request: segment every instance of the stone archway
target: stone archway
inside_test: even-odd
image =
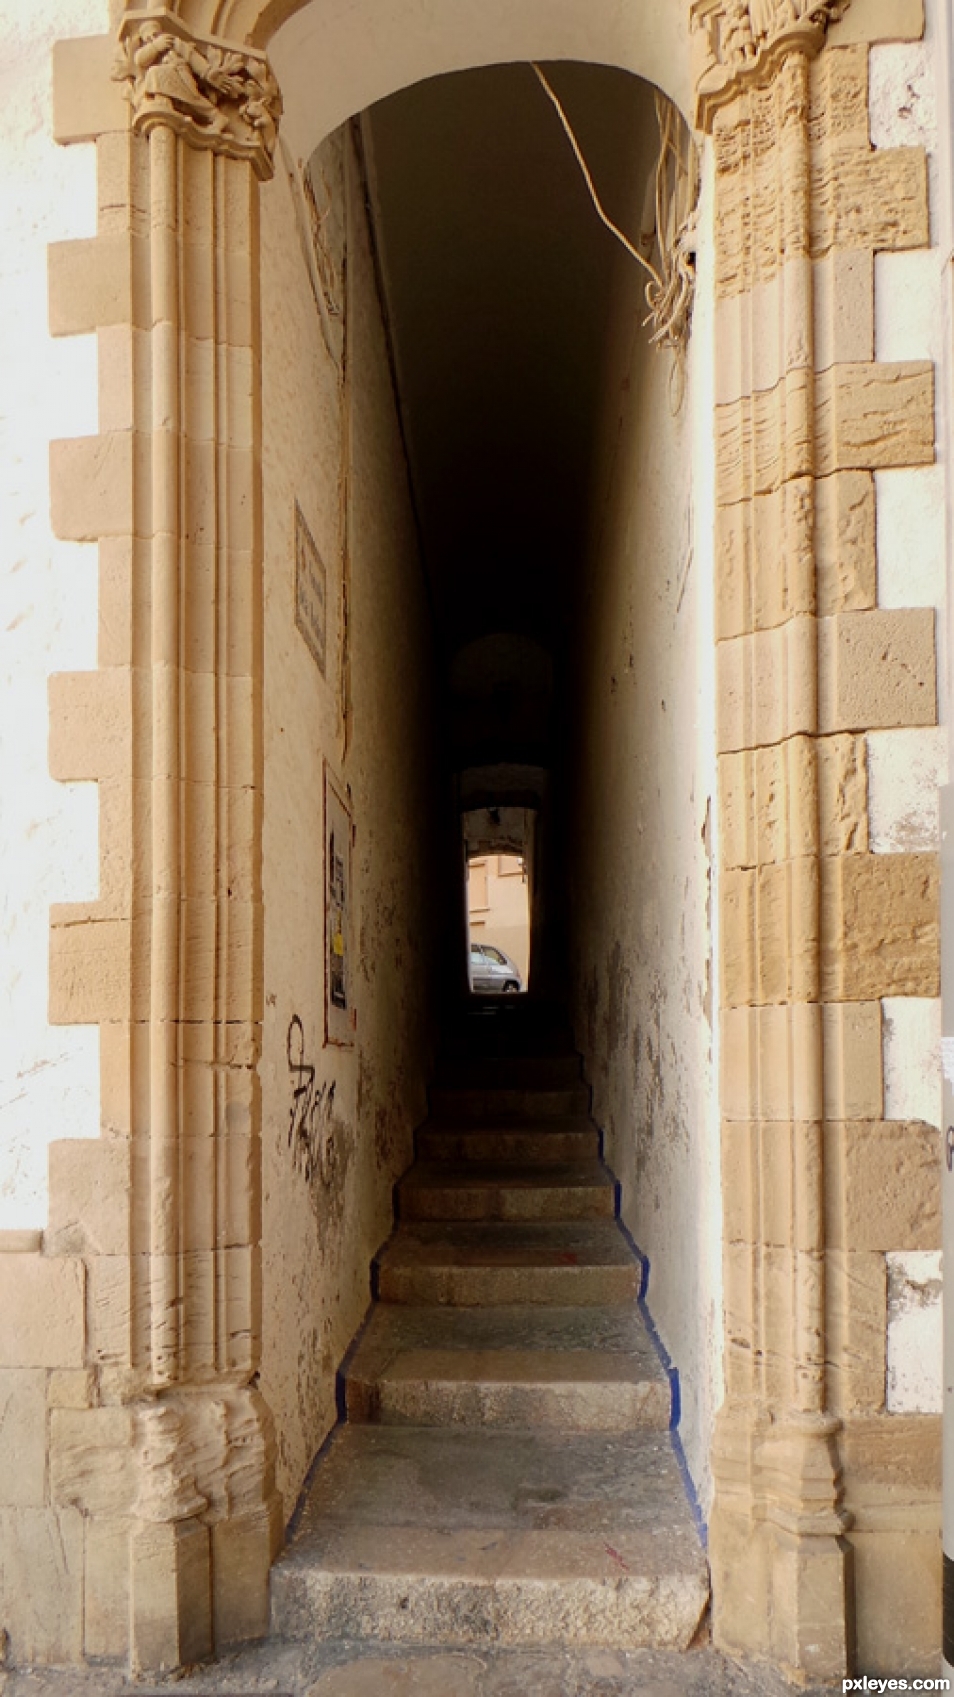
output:
[[[62,1364],[79,1376],[51,1424],[53,1502],[83,1508],[91,1529],[78,1586],[110,1602],[92,1654],[127,1655],[143,1669],[186,1661],[265,1629],[268,1569],[281,1533],[272,1476],[270,1415],[257,1389],[260,1232],[256,1191],[261,1010],[261,531],[256,349],[257,179],[270,173],[280,101],[265,56],[274,50],[293,148],[303,154],[348,114],[415,78],[505,57],[590,58],[638,72],[688,106],[692,24],[698,125],[712,134],[716,174],[718,386],[716,420],[718,741],[721,770],[727,1399],[716,1432],[712,1555],[717,1638],[813,1677],[838,1677],[850,1662],[844,1456],[874,1468],[856,1379],[860,1260],[869,1245],[847,1189],[862,1160],[859,1128],[880,1119],[879,1086],[855,1089],[860,1055],[871,1053],[863,1010],[886,993],[935,993],[936,901],[930,856],[900,855],[879,868],[865,852],[864,728],[934,719],[933,632],[915,613],[886,615],[875,607],[872,470],[933,457],[932,370],[874,361],[870,270],[874,251],[927,240],[924,155],[871,153],[867,130],[867,14],[858,0],[822,50],[833,4],[753,10],[706,0],[656,7],[647,27],[608,4],[595,10],[543,0],[520,13],[474,5],[424,34],[403,4],[326,16],[322,5],[183,3],[160,14],[172,65],[160,76],[141,49],[155,33],[139,8],[121,17],[133,121],[110,74],[112,41],[64,42],[58,62],[59,140],[98,140],[104,221],[98,238],[53,256],[52,309],[60,333],[127,324],[138,349],[123,427],[53,448],[53,505],[59,535],[101,541],[104,620],[125,634],[101,671],[53,681],[51,767],[57,777],[100,780],[105,881],[98,903],[53,915],[50,976],[56,1018],[101,1024],[109,1140],[59,1147],[51,1180],[51,1247],[70,1196],[106,1197],[54,1251],[88,1302]],[[203,389],[169,351],[186,328],[210,353]],[[873,979],[859,940],[888,905],[897,915]],[[918,1136],[907,1126],[882,1140],[884,1161],[917,1162]],[[822,261],[856,308],[836,317],[812,267]],[[207,70],[227,48],[230,89],[218,92]],[[873,1563],[882,1573],[894,1552],[887,1530]],[[868,662],[885,651],[894,688]],[[211,867],[202,851],[213,819],[217,854]],[[893,1216],[884,1248],[909,1228]]]

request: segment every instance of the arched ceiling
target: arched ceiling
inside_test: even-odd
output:
[[[508,61],[573,60],[619,67],[657,84],[688,113],[690,101],[688,0],[585,0],[435,0],[423,7],[418,0],[168,0],[169,6],[190,28],[267,48],[285,97],[285,135],[296,156],[306,160],[321,139],[344,120],[401,88],[446,72]],[[135,0],[127,0],[125,10],[136,10]]]
[[[561,125],[528,64],[504,65],[429,80],[379,103],[367,114],[364,132],[376,231],[411,471],[446,663],[469,642],[508,631],[542,646],[557,665],[591,525],[593,448],[605,392],[607,332],[619,264],[632,265],[598,219]],[[627,73],[603,67],[560,64],[549,69],[610,212],[636,236],[658,143],[652,90]],[[486,699],[498,748],[503,693],[488,686]],[[515,718],[526,741],[527,691],[511,688]]]

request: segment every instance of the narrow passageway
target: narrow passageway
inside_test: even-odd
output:
[[[707,1618],[708,1570],[691,1498],[704,1494],[717,1361],[710,1256],[718,1229],[701,1186],[712,1073],[707,891],[708,737],[707,606],[693,562],[688,349],[657,351],[646,334],[645,272],[600,220],[566,134],[528,63],[440,77],[391,97],[321,145],[308,168],[331,329],[313,365],[328,392],[328,461],[340,430],[348,582],[337,615],[338,722],[333,806],[344,833],[354,800],[354,913],[341,922],[344,1018],[329,1013],[314,1084],[320,1124],[307,1198],[286,1180],[285,952],[272,952],[274,1076],[265,1083],[276,1153],[266,1192],[265,1394],[280,1416],[277,1478],[287,1509],[299,1499],[291,1540],[271,1572],[272,1633],[278,1646],[381,1644],[435,1651],[685,1652]],[[611,213],[657,263],[689,137],[681,118],[638,77],[593,65],[560,64],[551,80]],[[495,998],[468,994],[469,940],[521,952],[488,918],[487,866],[519,878],[529,953]],[[266,501],[280,516],[290,483],[276,445],[310,395],[277,315],[274,391],[266,380]],[[307,747],[281,741],[301,706],[285,685],[289,614],[275,605],[267,781],[294,754],[308,788]],[[298,949],[286,918],[292,851],[282,816],[266,871],[266,928]],[[653,1260],[652,1333],[647,1324],[645,1250]],[[317,986],[303,952],[296,968],[307,999]],[[294,1049],[296,1091],[309,1057]],[[332,1371],[341,1360],[335,1427]]]
[[[431,1115],[417,1134],[417,1159],[397,1189],[397,1231],[375,1261],[375,1308],[343,1375],[346,1419],[316,1471],[295,1537],[273,1573],[273,1628],[281,1638],[368,1639],[419,1645],[686,1649],[700,1625],[708,1595],[707,1569],[670,1439],[671,1389],[637,1304],[640,1268],[616,1215],[616,1195],[564,1018],[547,1005],[477,1003],[450,1032],[431,1099]]]

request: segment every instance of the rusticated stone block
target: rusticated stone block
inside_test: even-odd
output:
[[[819,862],[807,857],[760,868],[755,872],[727,872],[723,880],[722,909],[723,963],[723,991],[727,1007],[775,1002],[811,1001],[817,994],[818,900]]]
[[[874,477],[867,471],[845,471],[815,480],[815,554],[818,615],[825,616],[844,611],[871,608],[876,605],[877,583]]]
[[[866,0],[866,4],[860,7],[849,7],[845,13],[830,26],[828,37],[828,49],[838,49],[857,42],[866,42],[920,40],[924,31],[924,0]]]
[[[124,1019],[129,1014],[132,982],[131,953],[132,941],[130,920],[98,917],[97,904],[52,904],[51,909],[50,940],[50,1021],[55,1024],[89,1023]]]
[[[785,483],[778,490],[716,509],[716,627],[719,640],[780,625],[797,614],[815,611],[815,575],[812,542],[812,480],[804,476]]]
[[[755,1391],[758,1381],[756,1350],[757,1342],[757,1300],[756,1249],[747,1242],[725,1242],[723,1249],[723,1260],[726,1392],[729,1398],[750,1396]]]
[[[941,1421],[939,1416],[882,1414],[848,1419],[838,1440],[844,1467],[846,1504],[854,1518],[856,1529],[867,1532],[897,1532],[934,1531],[939,1527],[941,1480]]]
[[[934,385],[933,364],[921,362],[835,364],[816,379],[815,412],[815,469],[818,476],[849,469],[873,469],[934,463]]]
[[[840,736],[815,741],[798,736],[777,744],[722,755],[719,762],[720,816],[724,867],[774,863],[820,852],[831,855],[867,849],[868,839],[866,744],[864,737]]]
[[[30,1255],[0,1256],[0,1367],[80,1368],[85,1364],[84,1265],[78,1260]]]
[[[84,1525],[82,1515],[75,1509],[0,1509],[0,1570],[4,1583],[4,1627],[9,1636],[10,1657],[14,1665],[77,1663],[83,1657],[83,1607]]]
[[[722,1143],[723,1243],[752,1245],[757,1239],[759,1184],[758,1149],[759,1125],[751,1119],[724,1119],[722,1123]]]
[[[149,1280],[149,1257],[142,1257],[134,1264],[125,1256],[98,1255],[90,1261],[88,1275],[89,1357],[99,1367],[128,1367],[132,1362],[133,1295],[138,1305],[139,1335],[144,1335],[148,1322]],[[134,1265],[137,1277],[133,1288],[132,1274]]]
[[[814,166],[816,170],[833,149],[869,152],[868,97],[868,53],[863,45],[855,44],[836,53],[824,52],[809,67],[810,99],[809,122]]]
[[[49,244],[48,253],[49,325],[52,336],[86,334],[115,325],[129,325],[148,316],[149,249],[145,239],[123,232]]]
[[[732,505],[756,495],[772,493],[790,479],[809,476],[814,469],[812,400],[812,375],[803,369],[790,372],[772,389],[760,391],[716,407],[716,496],[719,506]]]
[[[821,1228],[820,1204],[813,1188],[801,1192],[793,1175],[798,1169],[813,1169],[820,1152],[821,1131],[818,1122],[788,1121],[763,1117],[756,1121],[723,1121],[723,1191],[725,1243],[769,1246],[773,1249],[811,1251],[819,1240]]]
[[[129,1253],[131,1184],[130,1146],[126,1139],[95,1139],[53,1141],[49,1151],[50,1197],[47,1249],[54,1254],[122,1254]]]
[[[776,626],[799,613],[830,614],[876,606],[875,489],[873,475],[866,471],[841,471],[819,479],[795,478],[769,493],[716,509],[716,630],[719,641]]]
[[[942,1636],[941,1603],[942,1556],[939,1507],[933,1512],[937,1525],[932,1530],[917,1530],[910,1526],[868,1533],[856,1525],[850,1530],[855,1586],[855,1629],[858,1663],[873,1677],[881,1676],[889,1680],[907,1677],[912,1681],[937,1664],[938,1646]]]
[[[132,1521],[92,1518],[86,1524],[85,1653],[91,1659],[121,1660],[129,1655],[130,1541]]]
[[[55,42],[53,49],[53,132],[56,141],[63,144],[90,141],[105,132],[128,130],[130,110],[121,88],[111,75],[115,49],[114,37],[108,34],[68,38]]]
[[[823,1015],[818,1004],[800,1003],[761,1007],[726,1007],[722,1014],[722,1108],[731,1120],[768,1119],[786,1121],[820,1119],[822,1109],[818,1060]]]
[[[0,1506],[20,1508],[42,1507],[46,1500],[46,1372],[39,1368],[4,1369],[0,1369],[0,1431],[3,1448],[3,1469],[0,1478]]]
[[[814,294],[813,306],[815,367],[823,371],[838,360],[870,362],[874,357],[874,252],[863,245],[844,249],[836,247],[813,262]]]
[[[820,864],[823,920],[821,958],[822,996],[827,1001],[871,1001],[890,995],[936,996],[939,992],[939,908],[937,856],[930,854],[892,855],[853,854],[824,858]]]
[[[927,158],[922,148],[902,148],[873,151],[840,148],[822,156],[812,173],[812,254],[817,255],[836,249],[860,248],[872,251],[897,251],[929,245]]]
[[[49,763],[51,776],[60,781],[83,781],[128,775],[132,765],[133,674],[126,668],[116,668],[53,674],[48,683],[50,718]]]
[[[722,986],[724,1002],[726,1007],[749,1006],[757,1001],[756,904],[756,874],[754,870],[728,870],[723,877],[721,899],[722,955]]]
[[[828,1250],[826,1261],[826,1347],[829,1394],[833,1412],[847,1415],[858,1411],[877,1412],[885,1406],[886,1270],[884,1255],[876,1252]]]
[[[811,734],[816,729],[815,656],[815,619],[800,616],[777,628],[719,643],[716,652],[717,676],[717,746],[720,753],[781,741],[800,734]]]
[[[91,1369],[58,1369],[48,1373],[47,1400],[49,1409],[84,1409],[94,1407],[97,1401],[97,1388],[95,1371]]]
[[[822,730],[834,731],[934,725],[937,713],[935,641],[935,613],[930,607],[845,613],[819,622],[819,712]]]
[[[934,1249],[940,1246],[939,1136],[936,1130],[921,1122],[885,1121],[849,1121],[826,1123],[825,1167],[826,1175],[826,1238],[829,1248],[885,1252],[889,1250]]]
[[[50,1414],[50,1472],[52,1501],[59,1507],[74,1507],[93,1517],[111,1518],[131,1512],[136,1495],[135,1452],[133,1442],[133,1416],[130,1409],[119,1407],[99,1407],[85,1410],[55,1409]]]
[[[50,447],[51,514],[54,534],[64,540],[93,541],[105,536],[126,535],[134,530],[148,535],[152,520],[144,505],[150,486],[150,439],[127,431],[52,441]]]
[[[877,1001],[824,1004],[822,1008],[824,1047],[824,1112],[827,1119],[881,1119],[884,1106],[881,1003]]]
[[[739,750],[721,754],[718,759],[718,783],[720,834],[722,849],[722,863],[725,868],[752,868],[758,862],[758,822],[754,800],[756,779],[754,750]]]
[[[777,490],[789,480],[813,474],[822,478],[840,471],[931,464],[934,458],[934,398],[933,365],[926,362],[850,362],[835,364],[813,378],[803,369],[790,372],[770,390],[759,391],[716,407],[716,439],[717,503],[724,507]]]
[[[820,845],[822,854],[833,855],[865,851],[868,846],[867,745],[865,737],[843,735],[823,738],[817,742]]]

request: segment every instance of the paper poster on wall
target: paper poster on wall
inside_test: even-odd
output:
[[[351,1045],[354,1039],[354,1013],[351,978],[352,962],[351,931],[351,859],[353,828],[350,810],[335,787],[326,764],[324,778],[325,975],[325,1037],[328,1044]]]

